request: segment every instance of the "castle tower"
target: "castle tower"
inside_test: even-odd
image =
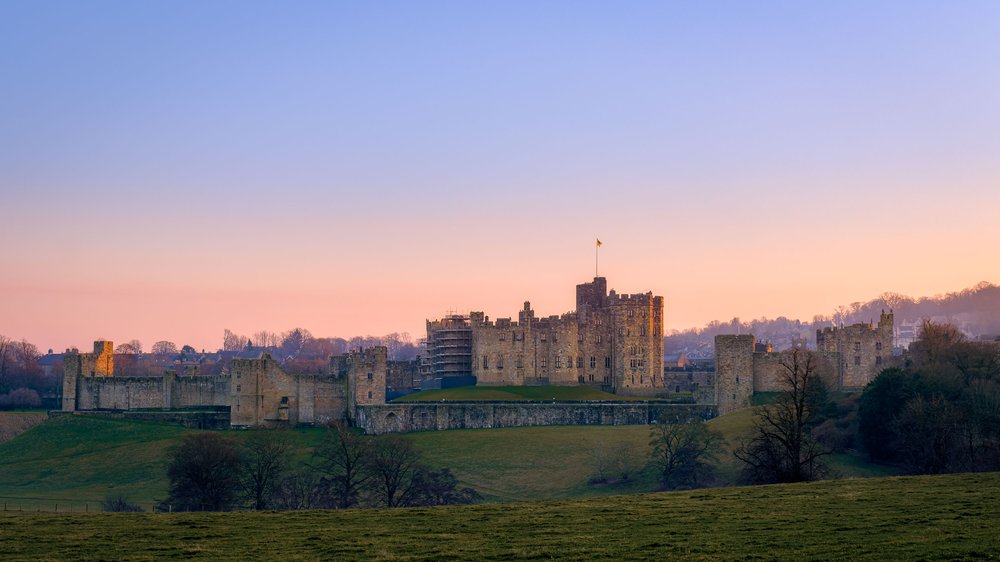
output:
[[[615,393],[639,395],[651,395],[662,389],[663,373],[662,315],[663,297],[654,297],[651,292],[643,294],[619,295],[612,290],[607,299],[611,317],[610,334],[613,344],[613,384]]]
[[[114,373],[114,347],[111,341],[99,340],[94,342],[94,353],[80,353],[76,351],[67,351],[63,359],[63,402],[62,407],[63,411],[75,411],[78,404],[78,377],[112,377]]]
[[[351,352],[346,356],[342,356],[346,369],[347,399],[348,416],[353,419],[355,415],[355,405],[384,404],[386,397],[387,349],[384,345],[370,348]]]
[[[716,377],[716,402],[719,416],[749,406],[754,389],[753,372],[753,357],[755,345],[754,335],[717,335],[715,339]]]

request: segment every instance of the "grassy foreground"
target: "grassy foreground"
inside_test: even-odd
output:
[[[177,558],[216,559],[519,559],[557,558],[562,559],[920,559],[997,558],[1000,551],[1000,473],[848,480],[806,484],[715,489],[567,501],[384,510],[356,510],[321,512],[186,514],[33,514],[0,513],[0,556],[4,559],[68,559],[79,560]]]

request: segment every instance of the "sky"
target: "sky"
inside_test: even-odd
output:
[[[715,319],[789,316],[806,319],[890,290],[918,297],[959,290],[981,281],[1000,282],[1000,2],[588,1],[459,2],[45,1],[5,0],[0,12],[0,333],[58,350],[103,338],[220,348],[224,328],[240,333],[305,327],[318,336],[423,334],[425,319],[478,309],[493,317],[515,316],[526,299],[540,316],[573,310],[576,285],[595,276],[595,237],[602,240],[599,271],[618,292],[664,295],[666,330],[700,326]]]

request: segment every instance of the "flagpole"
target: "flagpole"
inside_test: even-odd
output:
[[[601,245],[600,239],[595,237],[595,278],[599,277],[599,249]]]

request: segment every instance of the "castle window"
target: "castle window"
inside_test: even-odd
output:
[[[241,385],[237,385],[237,392],[240,392],[241,390]]]
[[[882,362],[882,358],[879,354],[875,359],[875,364],[877,365],[881,365]]]
[[[524,366],[523,355],[518,355],[517,357],[516,366],[517,368],[522,369]]]
[[[854,365],[859,366],[861,363],[861,357],[859,356],[855,356],[854,359]]]
[[[562,366],[561,356],[556,356],[555,361],[555,367],[556,369],[560,369]]]
[[[592,369],[596,367],[596,358],[592,356],[590,358],[590,368],[592,368]]]
[[[601,335],[597,335],[596,339],[596,343],[601,344],[602,342],[602,337]]]
[[[501,331],[499,334],[499,340],[501,341],[505,341],[506,339],[506,332]]]
[[[581,356],[577,357],[577,368],[583,368],[583,358],[584,357]]]
[[[611,366],[611,358],[608,356],[606,356],[605,359],[605,368],[610,368]]]
[[[498,355],[496,362],[496,368],[499,369],[503,369],[503,357],[502,355]]]
[[[584,337],[582,333],[580,334],[578,334],[578,343],[583,343],[584,339]]]
[[[368,391],[368,399],[372,399],[372,391]]]
[[[557,334],[553,334],[552,340],[554,343],[558,342],[558,336]]]
[[[624,328],[619,327],[618,334],[619,336],[623,336],[624,334]]]
[[[876,342],[875,347],[875,348],[877,351],[881,351],[882,347],[882,343],[880,342]]]
[[[634,311],[633,309],[629,309],[627,312],[627,316],[629,317],[633,317],[634,315]]]
[[[370,381],[374,380],[373,379],[373,373],[369,373],[371,372],[367,373],[367,379]]]
[[[592,382],[594,381],[594,376],[595,375],[591,374],[589,376],[589,381]]]
[[[644,327],[640,327],[640,336],[644,336],[646,335],[645,331],[645,327],[643,326]]]
[[[546,369],[547,367],[547,359],[548,358],[544,357],[542,358],[541,359],[541,365],[540,365],[542,369]]]
[[[736,400],[736,396],[735,392],[732,396],[732,399],[735,400]]]
[[[644,379],[643,375],[640,375],[640,384],[644,384]]]
[[[739,381],[739,376],[736,376],[735,379],[735,383],[738,384],[739,384],[740,380]]]
[[[540,337],[541,341],[544,342],[546,341],[546,334],[542,333]]]
[[[855,342],[854,347],[855,352],[860,352],[861,348],[861,342]]]
[[[484,370],[488,370],[488,356],[483,354],[482,359],[482,367]]]

